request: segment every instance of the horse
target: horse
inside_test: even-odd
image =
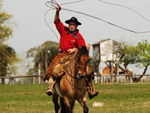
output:
[[[87,47],[84,47],[84,46],[77,49],[73,56],[73,57],[70,63],[66,66],[66,70],[63,76],[55,83],[54,88],[54,92],[55,92],[52,96],[53,103],[54,103],[55,112],[58,113],[60,107],[59,106],[58,102],[58,98],[60,95],[61,113],[71,113],[73,112],[73,108],[76,100],[80,103],[83,108],[83,111],[84,113],[88,113],[87,99],[86,96],[86,80],[87,76],[86,71],[86,67],[89,60],[90,59],[89,54],[90,45],[87,45]]]

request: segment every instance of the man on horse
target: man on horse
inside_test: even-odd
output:
[[[48,86],[48,90],[46,92],[49,96],[53,94],[54,93],[53,88],[54,83],[55,85],[56,78],[55,80],[52,76],[52,71],[55,67],[59,60],[61,58],[68,55],[73,54],[76,50],[78,45],[79,47],[84,46],[86,47],[85,41],[82,36],[79,32],[78,28],[77,30],[78,25],[82,25],[81,24],[77,19],[78,18],[73,17],[69,20],[66,20],[65,23],[69,24],[69,27],[64,26],[64,25],[61,21],[59,17],[59,13],[61,9],[61,7],[59,6],[56,7],[56,12],[54,22],[58,31],[60,35],[60,51],[56,57],[54,59],[52,63],[48,69],[46,73],[47,77],[48,80],[49,78]],[[88,70],[92,70],[89,72],[91,72],[87,81],[87,91],[90,99],[94,97],[99,93],[97,91],[96,93],[94,86],[92,82],[92,79],[94,79],[94,74],[91,67],[89,65],[87,66]]]

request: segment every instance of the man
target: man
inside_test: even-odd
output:
[[[56,7],[56,12],[54,22],[58,31],[60,35],[60,48],[59,48],[61,52],[57,55],[48,69],[46,73],[46,76],[47,74],[49,79],[48,86],[48,90],[46,92],[49,96],[53,94],[54,93],[53,90],[53,85],[55,84],[55,80],[51,77],[52,71],[59,59],[66,55],[73,54],[76,50],[77,45],[80,46],[86,46],[85,41],[82,36],[79,32],[78,28],[77,30],[78,25],[82,25],[81,24],[75,17],[73,17],[69,20],[66,20],[65,23],[69,24],[69,27],[64,26],[62,22],[61,22],[59,17],[59,13],[61,9],[61,7],[60,6]],[[89,85],[87,85],[87,91],[89,95],[89,98],[92,98],[98,94],[98,92],[95,92],[95,89],[91,79],[89,79]],[[94,75],[93,73],[92,75]],[[92,78],[91,76],[90,78]],[[90,70],[90,67],[89,68]]]

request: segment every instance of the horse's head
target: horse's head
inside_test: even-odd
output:
[[[90,59],[89,54],[90,45],[88,43],[87,47],[83,46],[78,48],[78,51],[76,57],[76,64],[78,69],[78,73],[80,73],[82,75],[86,75],[86,70],[87,64],[89,60]]]

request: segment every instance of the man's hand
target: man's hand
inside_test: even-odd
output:
[[[56,7],[56,12],[54,20],[55,21],[59,19],[59,12],[61,9],[61,7],[59,6]]]
[[[72,49],[68,49],[67,52],[71,54],[75,52],[77,48],[70,48]]]
[[[59,6],[56,7],[56,12],[59,12],[61,9],[61,7]]]

